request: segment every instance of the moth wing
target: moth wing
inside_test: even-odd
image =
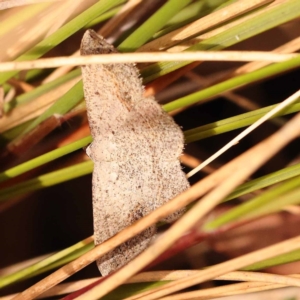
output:
[[[114,182],[118,176],[118,170],[119,166],[117,162],[109,162],[109,172],[107,172],[106,163],[96,163],[94,167],[93,178],[93,206],[94,234],[95,244],[97,245],[105,241],[113,236],[142,217],[147,213],[145,208],[139,199],[133,199],[134,196],[130,193],[124,193],[120,198],[120,192],[117,198],[113,190]],[[124,265],[148,247],[152,240],[156,234],[156,226],[154,225],[127,241],[97,260],[97,265],[102,275],[105,276]],[[122,184],[119,177],[118,184]]]

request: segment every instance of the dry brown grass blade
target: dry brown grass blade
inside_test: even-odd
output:
[[[42,122],[30,131],[22,135],[17,137],[10,142],[5,146],[0,153],[0,157],[3,161],[1,166],[3,169],[11,167],[15,162],[20,157],[31,149],[50,133],[55,129],[75,116],[79,115],[85,111],[85,106],[79,104],[79,105],[64,115],[55,114],[51,116]],[[56,146],[58,147],[78,140],[81,138],[88,136],[90,132],[88,126],[86,125],[72,134],[62,140],[57,142]],[[0,212],[7,208],[12,206],[14,201],[8,201],[1,204],[0,207]]]
[[[160,298],[162,300],[179,300],[195,299],[202,300],[225,296],[234,295],[264,291],[275,289],[282,288],[286,286],[285,284],[275,283],[269,283],[261,281],[249,281],[251,282],[246,282],[234,284],[231,284],[224,286],[212,288],[190,292],[182,293],[171,296]],[[232,272],[225,275],[221,276],[215,279],[234,280],[231,275],[234,274],[241,276],[243,272]],[[278,275],[262,273],[255,273],[254,276],[258,275],[259,276],[265,274],[272,277],[272,276],[277,277]],[[300,278],[299,274],[288,275],[289,277]],[[287,277],[287,276],[279,276],[282,277]],[[239,278],[235,280],[240,280]]]
[[[145,97],[152,96],[163,90],[166,87],[180,78],[185,74],[198,66],[201,62],[194,62],[192,63],[187,65],[172,72],[158,78],[148,84],[147,85],[144,94]],[[172,115],[172,113],[169,114]]]
[[[5,276],[13,273],[30,266],[50,256],[55,253],[48,253],[46,254],[45,254],[28,259],[24,261],[19,262],[15,264],[11,265],[8,266],[0,269],[0,276]]]
[[[196,38],[185,41],[183,44],[178,44],[178,45],[168,49],[166,51],[171,53],[172,52],[179,52],[183,51],[192,46],[202,41],[212,37],[223,32],[241,24],[246,21],[261,14],[273,9],[276,6],[282,5],[283,4],[289,0],[275,0],[274,2],[258,11],[256,11],[250,14],[237,19],[230,22],[226,24],[201,35],[196,37]]]
[[[131,297],[127,298],[127,300],[136,300],[141,299],[145,300],[162,299],[174,299],[170,297],[162,298],[162,296],[170,294],[183,289],[209,280],[226,273],[246,266],[253,263],[295,250],[299,248],[300,236],[299,236],[276,244],[250,253],[242,256],[211,267],[203,271],[202,270],[202,274],[196,274],[184,279],[174,281],[159,288],[154,289],[150,291],[142,293],[138,295]],[[270,274],[270,277],[277,275]],[[292,285],[298,285],[296,282]],[[82,298],[78,297],[78,299],[84,299],[82,296]],[[95,299],[93,298],[84,298],[87,299]]]
[[[294,284],[295,277],[297,280],[296,285],[299,281],[300,275],[290,275],[286,276],[255,272],[246,272],[236,271],[218,277],[213,280],[241,281],[245,281],[249,286],[249,288],[259,290],[259,287],[264,290],[268,289],[272,289],[280,287],[290,286]],[[163,281],[170,281],[177,280],[201,273],[201,270],[181,270],[177,271],[160,271],[146,272],[138,274],[129,279],[125,284],[139,283]],[[38,297],[38,299],[41,299],[53,296],[57,296],[71,293],[83,288],[99,280],[102,277],[97,277],[61,284],[51,289]],[[177,296],[181,295],[182,299],[194,297],[195,293],[201,296],[214,292],[214,296],[222,296],[222,293],[219,295],[215,293],[218,288],[212,288],[193,292],[176,295]],[[11,300],[16,294],[14,295],[8,295],[0,298],[0,300]],[[237,293],[242,290],[237,286],[236,290],[235,290],[230,293]]]
[[[181,293],[173,296],[169,296],[160,298],[160,300],[185,300],[189,299],[189,300],[193,299],[202,300],[214,299],[217,297],[222,297],[234,295],[238,295],[257,292],[266,291],[274,289],[282,288],[286,286],[279,284],[272,284],[260,282],[242,282],[244,283],[231,284],[224,286],[214,288],[210,288],[202,290],[191,292]]]
[[[186,77],[199,83],[202,89],[206,87],[211,86],[216,83],[239,75],[248,73],[257,70],[270,64],[269,62],[263,61],[254,61],[246,64],[231,71],[231,70],[221,74],[218,76],[213,76],[213,78],[209,78],[201,76],[192,72],[187,73]],[[260,108],[257,104],[250,100],[231,91],[224,93],[220,94],[229,100],[233,102],[239,106],[247,110],[254,110]],[[279,47],[270,52],[277,53],[292,53],[298,51],[300,48],[300,36]],[[186,107],[173,111],[169,114],[173,116],[187,109],[189,107]],[[282,126],[283,124],[279,118],[277,118],[272,120],[272,122],[278,125]],[[155,83],[155,81],[149,84],[149,88],[150,90]],[[202,62],[196,62],[195,66]],[[193,64],[190,64],[184,68],[187,68]],[[160,82],[161,77],[156,81]],[[161,82],[164,84],[165,80]],[[159,87],[157,90],[160,91]],[[153,92],[151,95],[156,93]],[[204,103],[205,101],[200,102]],[[211,100],[215,98],[211,98]]]
[[[198,34],[206,30],[215,26],[221,22],[219,21],[225,22],[246,12],[273,1],[274,0],[256,0],[250,1],[246,0],[242,0],[234,3],[222,9],[216,11],[194,22],[165,35],[164,36],[146,44],[139,48],[138,52],[143,52],[159,50],[164,50],[173,46],[181,42],[186,39]]]
[[[1,1],[0,4],[0,10],[3,10],[19,6],[21,6],[33,4],[44,2],[54,2],[63,1],[61,0],[10,0],[6,1]]]
[[[0,63],[0,71],[26,70],[58,67],[63,66],[73,66],[78,65],[99,64],[147,62],[168,61],[239,61],[257,61],[280,62],[294,58],[299,57],[299,54],[294,53],[284,54],[260,51],[195,51],[189,52],[170,53],[166,52],[128,53],[119,53],[95,55],[90,55],[77,57],[63,57],[47,58],[29,61],[24,61],[6,62]]]
[[[24,122],[34,118],[38,116],[53,104],[57,99],[63,95],[75,84],[79,81],[81,77],[78,77],[73,79],[46,93],[37,98],[33,101],[25,104],[26,105],[21,105],[13,109],[9,114],[4,116],[0,120],[0,133],[10,129]]]
[[[51,26],[48,31],[45,37],[47,37],[49,36],[58,30],[61,26],[67,22],[67,21],[72,15],[75,11],[79,9],[80,11],[80,6],[82,6],[82,1],[80,0],[65,0],[64,3],[64,7],[62,7],[60,15],[58,15],[56,19]]]
[[[27,82],[22,81],[15,78],[10,78],[8,81],[9,84],[15,88],[19,89],[20,90],[23,92],[28,92],[34,89],[34,85],[33,87],[32,85],[27,83]]]
[[[206,78],[205,79],[204,87],[213,85],[214,84],[223,80],[224,80],[240,75],[252,72],[271,64],[268,62],[259,61],[261,62],[253,62],[255,61],[247,63],[246,64],[240,67],[239,67],[232,71],[231,70],[224,73],[219,76],[210,79]],[[300,48],[300,37],[298,37],[294,39],[271,51],[271,52],[276,53],[290,53],[297,52]]]
[[[5,167],[6,168],[10,167],[11,163],[15,158],[19,157],[33,147],[42,140],[45,136],[51,132],[57,127],[62,124],[63,118],[57,115],[53,115],[41,123],[37,126],[31,131],[17,138],[10,143],[5,147],[4,151],[0,153],[0,157],[3,162],[1,167]]]
[[[217,158],[229,149],[241,141],[244,137],[248,135],[254,130],[258,127],[264,122],[268,120],[277,113],[281,110],[290,105],[299,99],[300,95],[300,90],[295,93],[283,101],[273,109],[267,113],[262,117],[248,127],[239,134],[219,150],[199,165],[187,174],[188,178],[192,176]]]
[[[31,6],[18,7],[10,9],[7,15],[11,17],[1,19],[1,25],[4,31],[1,36],[1,44],[6,46],[0,48],[0,61],[9,61],[13,60],[20,55],[28,50],[42,40],[56,22],[57,18],[60,18],[61,14],[66,12],[68,9],[67,1],[52,1],[48,2],[37,4],[35,4],[41,8],[39,10],[33,9],[35,13],[31,14]],[[71,18],[79,14],[94,3],[94,0],[81,1],[81,2],[77,9],[72,13]],[[22,26],[20,26],[16,17],[18,14],[22,16]],[[29,14],[31,17],[24,20],[23,15]],[[7,25],[4,21],[8,20],[8,26],[9,30],[5,30]],[[11,24],[15,24],[12,27]]]
[[[99,34],[105,36],[103,37],[108,37],[111,32],[116,28],[121,27],[122,24],[124,20],[142,1],[143,0],[129,0],[123,7],[114,17],[107,21],[103,27],[98,31]]]
[[[267,62],[250,62],[239,68],[237,68],[233,74],[233,76],[237,76],[237,75],[249,73],[266,66],[270,63]],[[277,48],[270,52],[279,53],[290,53],[298,51],[300,48],[300,37],[298,37],[281,46]]]
[[[191,168],[195,168],[203,162],[199,160],[199,159],[191,155],[184,153],[184,154],[180,156],[180,159],[181,163]],[[207,166],[203,168],[203,171],[208,174],[210,174],[214,172],[215,170],[214,168],[210,166]]]
[[[233,295],[249,293],[265,290],[269,290],[289,286],[289,284],[286,284],[287,280],[296,278],[300,279],[300,275],[292,275],[286,276],[255,272],[240,272],[232,272],[216,278],[218,280],[228,280],[245,281],[244,283],[232,284],[220,287],[206,289],[197,291],[182,293],[165,297],[159,298],[162,300],[170,300],[199,299],[211,299],[211,297],[220,297],[228,295]]]

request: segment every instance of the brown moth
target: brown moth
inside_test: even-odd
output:
[[[144,216],[148,214],[188,188],[189,184],[181,168],[179,160],[183,147],[183,135],[180,128],[152,97],[144,97],[142,83],[137,69],[134,64],[103,64],[82,66],[82,76],[89,123],[93,141],[87,149],[87,153],[94,163],[92,190],[93,190],[93,208],[95,245],[101,243]],[[156,235],[156,227],[152,226],[99,259],[97,263],[100,272],[104,276],[124,265],[146,248]],[[104,54],[118,52],[115,48],[92,30],[87,30],[83,37],[81,45],[81,55]],[[184,211],[181,210],[169,216],[163,221],[171,222],[177,219]]]

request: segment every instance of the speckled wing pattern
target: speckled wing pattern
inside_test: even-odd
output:
[[[143,86],[135,64],[125,64],[103,64],[82,66],[83,85],[89,123],[93,141],[87,149],[87,153],[94,163],[92,190],[93,190],[93,208],[95,245],[101,243],[165,203],[188,188],[189,184],[181,168],[179,160],[183,147],[183,135],[180,128],[152,97],[143,97]],[[100,272],[104,276],[124,265],[145,249],[156,235],[156,227],[152,226],[99,259],[97,263]],[[81,55],[104,54],[118,52],[115,48],[92,30],[87,30],[83,37],[81,45]],[[177,219],[184,211],[181,210],[167,217],[164,221],[171,222]]]

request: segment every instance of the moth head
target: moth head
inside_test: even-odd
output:
[[[83,37],[81,43],[80,51],[81,55],[85,55],[102,54],[116,53],[118,51],[112,46],[114,45],[109,44],[102,36],[97,34],[94,30],[89,29],[85,32]]]

